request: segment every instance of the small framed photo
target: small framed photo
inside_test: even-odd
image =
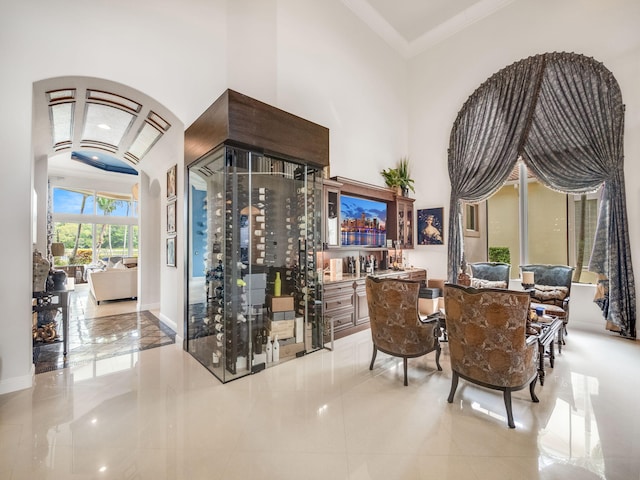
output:
[[[176,267],[176,236],[172,237],[168,237],[166,240],[166,266]]]
[[[418,231],[418,245],[444,245],[444,207],[439,207],[437,208],[420,209],[417,211]]]
[[[167,198],[170,199],[176,197],[177,193],[177,164],[170,168],[167,172]]]
[[[176,201],[175,199],[167,204],[167,233],[171,234],[172,233],[176,233]]]

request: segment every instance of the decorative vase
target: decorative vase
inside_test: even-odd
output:
[[[34,292],[42,292],[46,291],[47,281],[49,273],[50,264],[42,255],[38,250],[34,250],[33,255],[33,283],[32,287]]]
[[[457,284],[464,286],[470,286],[471,284],[471,278],[467,273],[467,264],[464,256],[462,257],[461,266],[461,270],[458,276],[457,280]]]
[[[66,290],[66,283],[67,275],[65,271],[61,270],[52,270],[50,274],[52,281],[52,290],[57,291]]]

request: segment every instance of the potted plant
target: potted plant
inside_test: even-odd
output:
[[[401,159],[397,167],[395,168],[383,169],[381,174],[385,180],[386,185],[389,187],[398,189],[398,193],[407,196],[409,190],[415,193],[414,185],[414,180],[410,177],[409,168],[409,161],[406,157]]]

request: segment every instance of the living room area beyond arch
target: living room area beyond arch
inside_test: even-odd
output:
[[[109,80],[91,77],[70,76],[45,79],[33,84],[34,125],[32,139],[35,160],[34,177],[35,208],[34,213],[34,244],[37,249],[48,254],[51,243],[59,240],[53,234],[50,189],[56,187],[89,195],[95,204],[104,200],[102,208],[86,209],[82,217],[78,208],[74,215],[60,211],[54,220],[75,222],[76,228],[91,225],[90,235],[103,239],[104,248],[89,245],[82,253],[91,257],[84,260],[93,264],[110,255],[135,256],[139,261],[138,308],[162,310],[162,319],[175,329],[179,315],[178,309],[170,304],[164,307],[161,292],[164,282],[174,291],[177,280],[163,274],[162,256],[164,252],[162,194],[167,168],[180,157],[183,147],[183,124],[172,112],[151,97],[131,87]],[[77,254],[75,241],[69,240],[65,245],[65,255]],[[78,152],[90,154],[87,161],[80,162]],[[118,213],[113,207],[126,210],[130,213]],[[120,249],[115,248],[117,236],[121,244]],[[139,213],[139,219],[132,215],[133,210]],[[134,173],[122,173],[125,167]]]

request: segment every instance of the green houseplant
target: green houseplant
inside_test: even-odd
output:
[[[510,251],[509,247],[489,247],[488,252],[489,261],[494,262],[511,263],[510,258]]]
[[[414,181],[411,177],[409,171],[409,161],[407,157],[400,159],[398,166],[395,168],[383,169],[381,173],[387,186],[391,188],[396,188],[401,190],[402,194],[406,196],[409,190],[415,193],[414,185]]]

